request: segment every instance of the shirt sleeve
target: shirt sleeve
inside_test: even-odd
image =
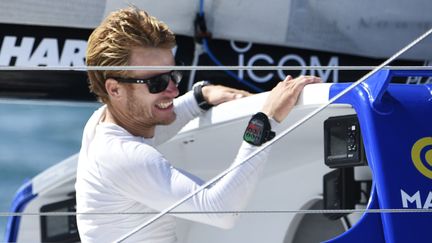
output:
[[[203,113],[203,111],[199,107],[195,98],[192,91],[190,91],[185,94],[179,97],[174,100],[174,111],[177,115],[176,119],[172,124],[168,125],[162,125],[156,126],[155,135],[155,145],[158,145],[168,140],[177,134],[189,121]]]
[[[111,172],[118,175],[119,172],[124,175],[118,183],[114,182],[117,179],[111,180],[122,194],[145,205],[158,211],[161,211],[177,202],[185,196],[197,190],[200,186],[204,184],[204,181],[197,177],[174,167],[156,150],[150,146],[145,144],[133,145],[133,150],[128,159],[127,163]],[[198,193],[173,211],[200,212],[235,211],[244,209],[251,194],[254,189],[259,176],[263,168],[269,152],[268,148],[241,165],[207,188]],[[235,221],[238,216],[233,214],[224,214],[210,213],[208,214],[198,213],[177,214],[176,216],[187,219],[223,228],[230,228],[234,225]],[[235,166],[242,162],[248,156],[259,148],[243,142],[237,155],[235,160],[231,166]]]

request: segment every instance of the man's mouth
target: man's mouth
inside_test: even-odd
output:
[[[173,103],[173,101],[168,101],[170,102],[161,102],[157,104],[156,105],[157,108],[162,109],[166,109],[172,105]]]

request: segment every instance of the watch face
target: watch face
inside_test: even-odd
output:
[[[258,119],[252,119],[249,123],[247,127],[244,135],[244,139],[245,141],[255,145],[261,145],[262,143],[262,139],[264,127],[264,122]]]

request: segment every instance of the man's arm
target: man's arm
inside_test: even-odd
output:
[[[174,136],[191,120],[197,117],[206,111],[199,107],[197,100],[197,96],[194,91],[190,91],[174,100],[174,104],[176,116],[176,120],[172,124],[156,126],[155,135],[155,145],[161,144]],[[212,106],[251,95],[251,94],[246,91],[240,90],[219,85],[206,85],[201,88],[202,96],[206,103]]]
[[[115,183],[121,193],[156,210],[162,211],[177,202],[185,196],[197,190],[204,182],[198,178],[174,167],[156,150],[150,146],[141,144],[140,146],[127,146],[135,151],[128,151],[127,155],[132,155],[129,166],[121,166],[128,170],[125,177],[121,177],[122,183]],[[207,188],[199,192],[176,209],[180,211],[202,212],[233,211],[242,210],[246,205],[253,191],[270,152],[270,147],[251,158],[245,163],[235,169]],[[305,85],[320,82],[319,78],[308,76],[295,79],[288,77],[277,85],[270,93],[261,111],[274,121],[281,122],[294,106],[301,91]],[[177,216],[224,228],[232,227],[237,217],[232,215],[222,214],[196,214],[183,214]],[[241,163],[260,147],[243,142],[231,167],[235,167]],[[121,169],[114,169],[114,176]],[[106,176],[109,178],[109,171]]]

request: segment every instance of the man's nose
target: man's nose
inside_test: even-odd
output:
[[[179,91],[177,87],[177,84],[172,80],[171,79],[166,90],[166,92],[168,92],[176,95],[173,96],[175,97],[179,95]]]

